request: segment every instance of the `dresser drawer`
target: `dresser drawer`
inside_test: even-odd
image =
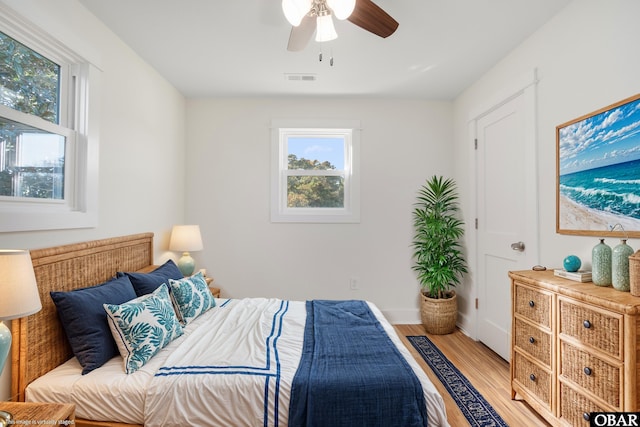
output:
[[[551,326],[551,302],[552,298],[550,294],[544,293],[525,286],[515,281],[514,286],[515,297],[514,304],[514,312],[532,321],[548,328]]]
[[[552,382],[550,373],[531,362],[526,357],[516,352],[513,362],[514,366],[513,373],[515,381],[519,383],[530,393],[536,396],[546,407],[551,412],[551,398],[552,392],[551,388]]]
[[[612,365],[589,353],[579,349],[565,342],[561,342],[560,364],[559,373],[562,378],[566,378],[602,399],[615,408],[620,408],[620,393],[622,380],[622,365],[618,366]]]
[[[592,412],[605,412],[606,410],[600,407],[591,401],[582,394],[575,391],[570,387],[560,381],[560,393],[559,418],[569,425],[579,427],[589,427],[589,414]]]
[[[576,302],[572,300],[559,297],[558,299],[560,319],[559,326],[559,333],[572,337],[587,345],[591,346],[598,349],[619,359],[622,359],[623,353],[621,342],[622,324],[623,315],[596,309],[588,305]]]
[[[552,359],[551,336],[550,334],[517,318],[514,321],[514,334],[516,347],[520,349],[550,368]]]

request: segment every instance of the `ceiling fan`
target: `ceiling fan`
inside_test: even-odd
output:
[[[358,26],[380,37],[385,38],[393,34],[399,25],[397,21],[370,0],[282,0],[282,7],[286,18],[293,26],[291,31],[287,48],[290,51],[299,51],[305,48],[315,31],[317,42],[328,41],[338,37],[333,24],[332,15],[341,20],[345,19]]]

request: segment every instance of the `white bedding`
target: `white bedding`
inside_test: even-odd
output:
[[[268,418],[268,425],[287,425],[289,394],[291,383],[300,359],[306,313],[304,302],[255,298],[239,300],[216,300],[217,306],[195,320],[185,328],[185,334],[172,342],[138,371],[130,375],[124,374],[121,357],[116,357],[100,368],[82,377],[80,364],[74,358],[29,385],[26,392],[26,401],[72,402],[76,404],[76,417],[84,419],[141,424],[148,426],[182,426],[187,418],[192,426],[264,425],[264,418]],[[398,337],[395,331],[376,306],[370,303],[370,307],[393,341],[407,360],[422,384],[430,426],[448,426],[443,400],[433,385]],[[183,366],[185,360],[197,369]],[[178,372],[184,375],[171,375]]]

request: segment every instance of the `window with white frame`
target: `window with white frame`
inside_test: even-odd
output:
[[[273,222],[353,223],[360,221],[359,194],[359,122],[355,121],[273,121],[272,126],[272,185],[271,218]]]
[[[96,69],[82,58],[34,26],[29,25],[6,6],[0,5],[0,122],[0,231],[17,231],[89,227],[97,226],[97,136],[97,118],[92,116],[94,125],[89,133],[89,103],[95,104],[95,96],[98,92]]]

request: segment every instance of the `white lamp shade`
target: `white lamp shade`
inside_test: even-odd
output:
[[[285,16],[290,23],[294,26],[299,26],[304,16],[311,10],[312,0],[282,0],[282,8]]]
[[[327,4],[332,11],[334,15],[337,19],[342,20],[347,19],[351,14],[355,8],[356,0],[327,0]]]
[[[338,36],[335,29],[331,15],[327,13],[327,15],[318,16],[317,19],[316,38],[314,39],[318,42],[323,42],[333,40],[337,38]]]
[[[199,225],[177,225],[173,227],[171,235],[169,249],[173,251],[188,252],[195,251],[199,251],[203,249],[203,245]]]
[[[9,320],[24,317],[37,312],[42,308],[41,301],[39,295],[35,276],[29,252],[24,250],[0,250],[0,320]]]

